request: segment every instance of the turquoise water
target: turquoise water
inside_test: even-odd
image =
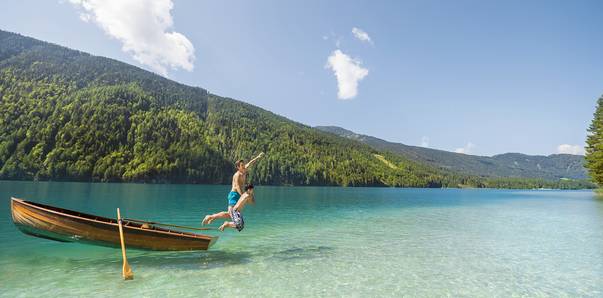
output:
[[[110,217],[115,215],[115,208],[120,207],[124,216],[185,225],[197,225],[204,214],[226,208],[227,186],[63,183],[0,181],[0,297],[32,296],[115,296],[131,297],[150,296],[230,297],[323,296],[454,296],[499,297],[522,296],[603,296],[603,200],[598,199],[589,191],[543,191],[305,187],[257,187],[257,204],[244,210],[246,225],[244,232],[228,231],[220,234],[221,238],[210,251],[177,253],[128,251],[128,258],[136,278],[127,282],[121,280],[121,254],[116,249],[50,241],[23,235],[12,225],[8,200],[11,195],[49,204]]]

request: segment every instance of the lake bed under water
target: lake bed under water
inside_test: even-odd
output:
[[[208,252],[155,252],[128,250],[128,260],[134,272],[135,280],[126,282],[121,280],[121,252],[117,249],[70,243],[61,243],[24,235],[12,225],[9,202],[11,196],[107,217],[115,217],[115,208],[120,207],[123,216],[181,225],[199,226],[204,214],[225,210],[229,186],[190,185],[110,184],[0,181],[0,297],[36,296],[188,296],[192,297],[341,296],[473,296],[477,297],[542,296],[603,296],[603,200],[597,198],[592,191],[540,191],[473,189],[425,189],[302,187],[256,187],[257,204],[244,209],[246,227],[243,231],[209,232],[221,237]]]

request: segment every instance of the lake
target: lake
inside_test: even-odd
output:
[[[184,225],[199,226],[203,215],[226,209],[228,186],[201,185],[92,184],[88,183],[25,182],[0,181],[0,296],[117,296],[130,297],[151,296],[226,297],[327,296],[453,296],[488,297],[531,296],[603,296],[603,202],[590,191],[533,191],[511,190],[305,187],[275,187],[261,186],[256,188],[257,205],[247,207],[244,213],[246,226],[243,231],[209,232],[220,235],[220,240],[207,252],[153,252],[128,250],[128,259],[135,276],[134,281],[123,281],[121,277],[121,252],[117,249],[70,243],[62,243],[23,235],[11,222],[9,201],[11,196],[109,217],[115,217],[115,208],[120,207],[123,216]]]

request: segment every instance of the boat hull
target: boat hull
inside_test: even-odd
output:
[[[27,234],[38,237],[64,242],[78,242],[120,248],[120,242],[117,220],[77,212],[13,198],[11,202],[12,219],[18,229]],[[123,232],[127,248],[131,248],[147,250],[174,251],[206,250],[216,241],[218,237],[165,229],[156,227],[151,225],[146,227],[141,224],[124,220]]]

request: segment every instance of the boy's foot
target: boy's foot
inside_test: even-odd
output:
[[[211,222],[211,220],[209,219],[211,219],[210,215],[206,215],[203,220],[202,223],[202,225],[210,224]]]
[[[225,227],[226,227],[227,223],[228,222],[226,222],[222,224],[218,229],[223,232]]]

